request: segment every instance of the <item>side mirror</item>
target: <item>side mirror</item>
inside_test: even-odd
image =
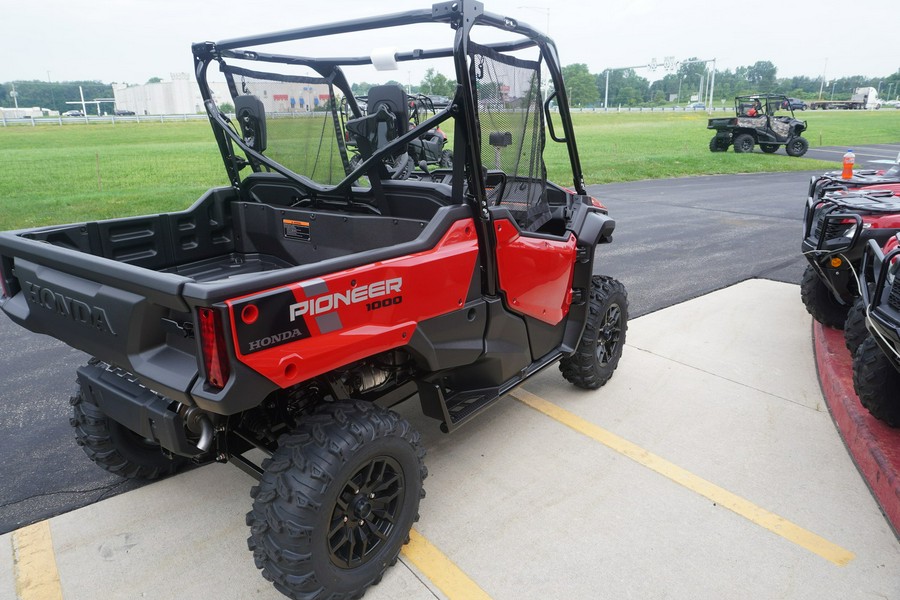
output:
[[[235,97],[235,109],[236,117],[240,125],[244,141],[254,150],[261,153],[265,151],[267,142],[265,112],[264,104],[256,95],[243,95]]]

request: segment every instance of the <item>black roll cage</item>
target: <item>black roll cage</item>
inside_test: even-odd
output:
[[[454,164],[468,165],[469,189],[477,202],[479,215],[487,208],[484,191],[474,83],[471,79],[467,63],[468,44],[472,27],[482,25],[521,35],[524,39],[485,45],[499,52],[511,52],[532,47],[539,49],[553,81],[554,93],[544,101],[544,111],[549,111],[549,101],[556,97],[564,134],[557,136],[548,117],[552,140],[567,143],[575,190],[584,195],[584,185],[556,48],[552,40],[529,25],[512,18],[484,12],[482,3],[474,0],[457,0],[434,4],[431,9],[423,9],[214,42],[195,43],[192,47],[198,85],[213,128],[231,184],[237,188],[240,184],[239,171],[243,161],[235,157],[231,144],[236,144],[250,157],[298,183],[312,194],[329,193],[349,193],[353,183],[396,147],[453,117],[466,121],[464,131],[455,131]],[[324,185],[289,170],[249,147],[215,105],[206,77],[208,67],[213,62],[230,58],[243,60],[304,66],[313,70],[344,92],[348,106],[355,116],[363,114],[340,67],[371,64],[371,56],[317,58],[269,53],[245,48],[354,32],[411,25],[421,23],[446,23],[457,31],[453,47],[427,50],[417,49],[396,54],[397,62],[453,57],[458,85],[456,95],[448,106],[376,152],[334,186]],[[461,185],[466,175],[454,166],[454,181]]]

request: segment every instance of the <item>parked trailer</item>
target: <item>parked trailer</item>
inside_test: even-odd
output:
[[[861,87],[856,89],[850,100],[846,101],[824,100],[809,101],[809,107],[814,110],[845,109],[853,110],[862,109],[878,109],[881,105],[876,88],[871,87]]]

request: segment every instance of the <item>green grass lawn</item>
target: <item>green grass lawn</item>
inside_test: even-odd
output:
[[[0,230],[185,209],[209,187],[227,185],[224,168],[207,121],[165,123],[130,123],[0,128]],[[835,164],[787,157],[782,150],[773,155],[759,154],[710,153],[707,144],[713,133],[706,129],[706,113],[661,112],[623,113],[575,113],[574,118],[578,147],[587,184],[707,174],[835,169]],[[797,115],[810,123],[807,136],[812,146],[847,146],[900,141],[900,109],[876,111],[806,111]],[[546,158],[550,178],[568,186],[572,181],[564,148],[548,140]]]
[[[666,112],[620,113],[584,112],[573,116],[582,168],[587,183],[602,183],[708,174],[717,174],[835,169],[834,163],[788,157],[782,149],[771,155],[755,152],[751,154],[711,153],[707,146],[715,131],[706,129],[708,115],[704,113]],[[805,134],[812,147],[900,142],[900,110],[877,111],[798,111],[797,117],[809,123]],[[562,182],[568,177],[568,162],[563,148],[549,142],[547,163],[550,178]],[[714,113],[722,117],[728,113]]]

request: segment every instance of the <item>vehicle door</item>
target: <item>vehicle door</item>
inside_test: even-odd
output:
[[[522,316],[526,323],[535,359],[560,343],[572,295],[572,283],[576,253],[576,239],[566,230],[565,213],[567,192],[546,182],[546,170],[542,156],[545,140],[539,63],[508,56],[489,48],[476,46],[473,58],[481,139],[481,163],[487,171],[486,190],[496,246],[498,285],[507,309]]]

